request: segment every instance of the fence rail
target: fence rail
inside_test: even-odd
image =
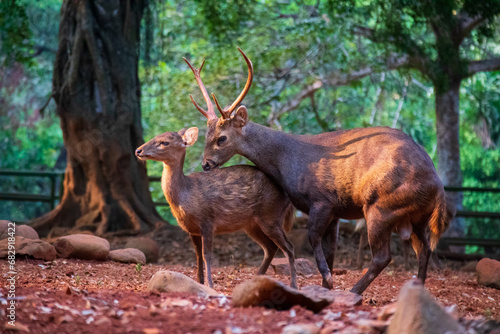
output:
[[[57,201],[60,201],[63,191],[64,171],[42,172],[7,170],[0,170],[0,177],[8,176],[17,177],[35,177],[48,178],[50,181],[50,194],[46,195],[39,194],[19,193],[4,193],[0,192],[0,201],[16,201],[39,202],[50,203],[51,210],[55,207]],[[468,245],[487,246],[500,247],[500,240],[496,240],[469,238],[445,238],[448,244],[457,245]],[[457,211],[456,217],[473,218],[485,218],[500,219],[500,212],[485,212],[465,211]],[[500,188],[463,187],[456,187],[446,186],[445,190],[451,192],[471,192],[494,193],[500,193]],[[156,176],[149,176],[149,182],[160,182],[162,177]],[[154,206],[168,206],[168,202],[154,202]],[[58,194],[56,191],[57,180],[60,181]]]

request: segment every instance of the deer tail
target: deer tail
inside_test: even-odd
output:
[[[290,205],[286,208],[285,215],[285,219],[283,225],[285,232],[289,232],[292,228],[294,220],[295,210],[293,205],[292,204],[288,204]]]
[[[449,226],[451,219],[453,219],[455,213],[455,209],[453,204],[451,200],[447,199],[444,190],[440,190],[436,198],[435,206],[430,218],[429,222],[430,234],[430,246],[431,250],[435,249],[438,243],[440,237],[446,230]]]

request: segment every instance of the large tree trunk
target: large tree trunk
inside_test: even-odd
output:
[[[33,226],[41,235],[66,233],[70,230],[89,230],[101,235],[107,232],[118,231],[139,232],[148,230],[162,222],[152,203],[145,166],[136,160],[134,150],[143,143],[141,121],[140,96],[140,84],[138,78],[138,52],[141,20],[146,1],[132,0],[123,1],[117,0],[65,0],[62,5],[59,33],[59,45],[54,68],[53,91],[67,152],[67,163],[64,186],[64,193],[60,204],[56,209],[33,222]]]
[[[460,80],[456,80],[449,83],[445,91],[437,89],[435,102],[436,112],[437,145],[438,167],[438,173],[442,181],[445,186],[462,186],[463,179],[461,170],[460,159],[459,130],[460,123],[459,120],[459,98]],[[448,236],[463,236],[465,231],[465,227],[463,219],[454,219],[447,233]],[[448,192],[447,195],[455,203],[457,210],[462,210],[463,193],[459,192]]]

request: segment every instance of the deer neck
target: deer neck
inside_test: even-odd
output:
[[[179,205],[180,196],[182,192],[186,186],[187,179],[183,172],[183,168],[185,156],[185,152],[182,156],[182,158],[174,162],[163,162],[163,171],[161,181],[162,189],[167,200],[171,205]]]
[[[267,174],[271,176],[281,184],[284,179],[283,171],[286,165],[291,163],[290,158],[299,154],[299,151],[303,145],[298,139],[291,135],[251,122],[249,122],[243,129],[243,139],[242,144],[238,153],[251,161],[260,169]]]

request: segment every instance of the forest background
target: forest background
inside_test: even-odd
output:
[[[225,105],[235,99],[246,80],[246,67],[235,46],[242,48],[253,62],[255,74],[253,86],[245,100],[252,120],[289,133],[310,134],[368,126],[388,126],[401,129],[426,149],[439,170],[439,146],[436,133],[436,97],[447,91],[447,82],[443,82],[440,64],[453,62],[455,56],[440,34],[440,25],[446,26],[446,19],[436,25],[433,16],[466,19],[463,13],[468,12],[471,22],[457,52],[458,72],[467,70],[459,82],[459,151],[450,153],[451,160],[459,163],[463,186],[500,188],[500,46],[499,1],[435,1],[441,4],[431,11],[416,0],[408,1],[207,1],[185,0],[181,1],[151,1],[145,5],[141,23],[138,73],[141,86],[142,130],[146,141],[160,133],[195,126],[201,129],[201,140],[187,151],[185,174],[200,170],[203,151],[203,132],[207,120],[190,104],[189,93],[198,101],[203,101],[192,75],[181,57],[186,57],[197,67],[206,59],[201,77],[210,92],[216,92]],[[65,170],[66,152],[55,103],[51,98],[53,70],[58,43],[61,2],[54,0],[25,0],[0,2],[0,169],[44,171]],[[1,201],[0,218],[26,222],[49,211],[48,204]],[[0,192],[48,193],[50,186],[45,182],[24,178],[0,177]],[[463,229],[466,236],[485,238],[500,238],[500,222],[489,219],[465,219]],[[463,200],[463,210],[500,212],[499,194],[466,193]],[[153,201],[164,201],[159,183],[150,183]],[[161,175],[162,163],[148,162],[148,176]],[[170,224],[176,223],[166,206],[157,209]],[[235,157],[229,163],[249,163],[240,157]],[[481,15],[482,22],[473,22],[474,18]]]

